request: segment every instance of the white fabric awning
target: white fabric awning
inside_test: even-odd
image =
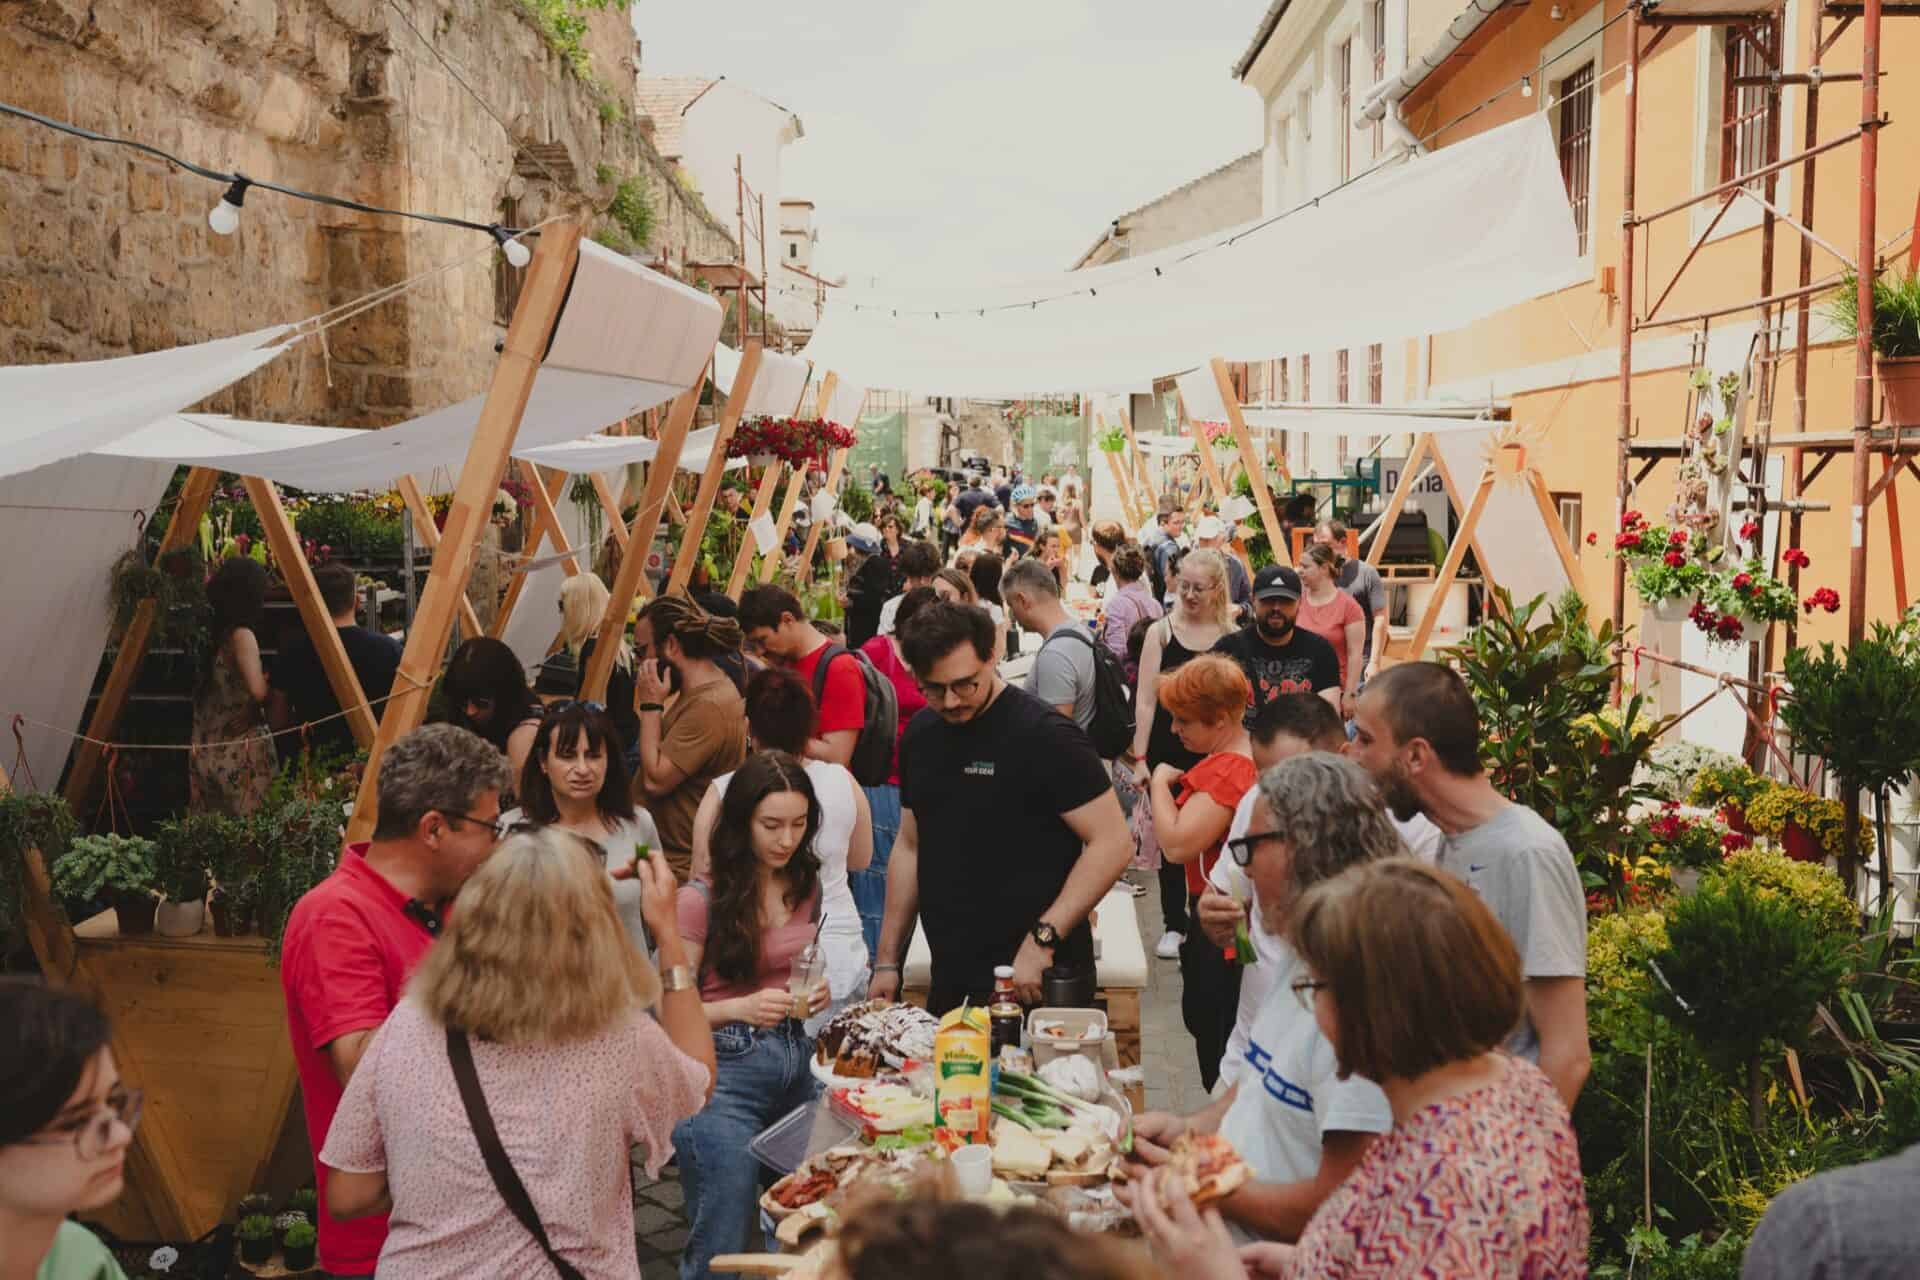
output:
[[[822,416],[825,420],[849,427],[855,427],[863,413],[868,391],[858,383],[840,377],[836,382],[834,391]],[[813,406],[808,404],[806,411],[811,414]]]
[[[0,469],[0,476],[13,475],[84,453],[201,400],[249,374],[290,348],[268,345],[286,333],[288,326],[277,326],[218,340],[120,358],[72,363],[0,368]]]
[[[758,370],[743,413],[746,418],[761,416],[786,417],[796,413],[809,379],[812,364],[804,358],[763,349]],[[742,358],[741,352],[720,343],[714,347],[713,383],[723,395],[730,392]]]
[[[1264,430],[1274,429],[1320,436],[1375,436],[1401,434],[1446,434],[1486,430],[1486,421],[1422,415],[1415,411],[1397,412],[1382,407],[1373,412],[1275,408],[1259,409],[1242,408],[1241,417],[1250,428]],[[1211,365],[1177,375],[1175,381],[1188,422],[1226,422],[1230,420]]]
[[[992,398],[1052,389],[1067,392],[1121,388],[1217,358],[1248,361],[1446,332],[1545,292],[1566,280],[1578,262],[1576,234],[1548,124],[1539,114],[1382,170],[1264,227],[1254,223],[1135,258],[1074,272],[835,291],[805,352],[817,365],[868,386],[911,388],[917,393]]]
[[[634,463],[650,462],[658,455],[658,441],[648,437],[595,435],[583,440],[514,451],[514,457],[571,474],[606,471]],[[696,473],[704,471],[718,427],[709,426],[687,433],[676,469]],[[746,465],[746,458],[729,461],[729,468]]]

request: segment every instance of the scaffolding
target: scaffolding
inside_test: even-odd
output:
[[[754,191],[744,176],[742,157],[736,154],[736,224],[735,255],[733,261],[688,263],[686,269],[689,277],[727,299],[734,312],[737,349],[744,349],[751,327],[750,308],[756,299],[759,310],[759,340],[766,346],[770,339],[764,196]]]

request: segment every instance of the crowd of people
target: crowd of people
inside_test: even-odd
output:
[[[1242,1277],[1583,1276],[1589,1223],[1570,1111],[1588,1072],[1584,895],[1568,846],[1545,818],[1499,794],[1481,765],[1477,708],[1458,674],[1434,662],[1381,663],[1387,632],[1379,577],[1348,556],[1345,528],[1321,525],[1301,566],[1247,571],[1218,526],[1167,503],[1141,537],[1106,522],[1087,530],[1103,604],[1090,622],[1065,608],[1059,569],[1075,559],[1036,514],[1050,494],[982,478],[942,512],[888,506],[855,574],[861,606],[835,626],[777,584],[722,598],[659,597],[639,612],[607,704],[580,698],[599,585],[582,574],[562,599],[565,662],[541,670],[543,700],[504,645],[473,638],[452,655],[433,722],[396,741],[379,763],[377,825],[291,912],[279,967],[319,1193],[319,1263],[330,1276],[636,1275],[629,1168],[677,1163],[690,1219],[681,1275],[756,1242],[761,1173],[746,1145],[772,1122],[816,1096],[812,1039],[826,1016],[857,998],[898,999],[916,925],[930,955],[929,1011],[988,1003],[1001,965],[1028,1006],[1056,983],[1094,983],[1093,909],[1132,874],[1157,878],[1164,926],[1154,954],[1180,965],[1183,1015],[1209,1103],[1192,1114],[1138,1114],[1126,1198],[1164,1268],[1025,1210],[1002,1217],[935,1197],[848,1218],[838,1249],[844,1274]],[[60,1220],[112,1199],[141,1098],[118,1084],[104,1022],[80,999],[16,982],[0,986],[0,1022],[20,1029],[0,1051],[0,1277],[116,1274],[56,1268],[99,1257],[98,1243]],[[236,568],[214,605],[224,629],[207,671],[217,701],[278,701],[260,672],[252,575]],[[1221,1134],[1252,1170],[1247,1185],[1198,1213],[1164,1165],[1188,1133]],[[1035,639],[1019,686],[1003,674],[1010,627]],[[292,681],[291,715],[311,715],[319,689]],[[949,557],[925,537],[938,523],[953,531]],[[208,752],[208,785],[235,775]]]

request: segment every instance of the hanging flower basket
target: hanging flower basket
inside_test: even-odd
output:
[[[1738,564],[1719,569],[1710,576],[1688,618],[1715,643],[1730,645],[1760,642],[1772,624],[1793,619],[1796,600],[1785,582],[1773,576],[1756,556]],[[1790,561],[1802,567],[1809,563],[1804,553],[1795,547],[1785,554]]]
[[[851,448],[859,439],[852,429],[824,419],[806,419],[763,415],[741,421],[730,440],[727,452],[728,458],[745,458],[758,468],[784,462],[799,470],[823,461],[835,450]]]

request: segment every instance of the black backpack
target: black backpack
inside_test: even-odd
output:
[[[1076,628],[1064,633],[1089,645],[1093,653],[1095,675],[1093,719],[1085,730],[1101,759],[1111,759],[1125,754],[1131,747],[1135,731],[1134,704],[1121,661],[1105,644],[1096,642],[1086,631]]]
[[[884,785],[891,775],[898,728],[898,707],[897,692],[890,679],[878,671],[864,654],[853,651],[836,642],[830,642],[814,671],[812,691],[816,706],[820,703],[831,662],[843,654],[853,657],[859,666],[865,689],[864,724],[857,737],[848,767],[857,782],[864,786]]]

